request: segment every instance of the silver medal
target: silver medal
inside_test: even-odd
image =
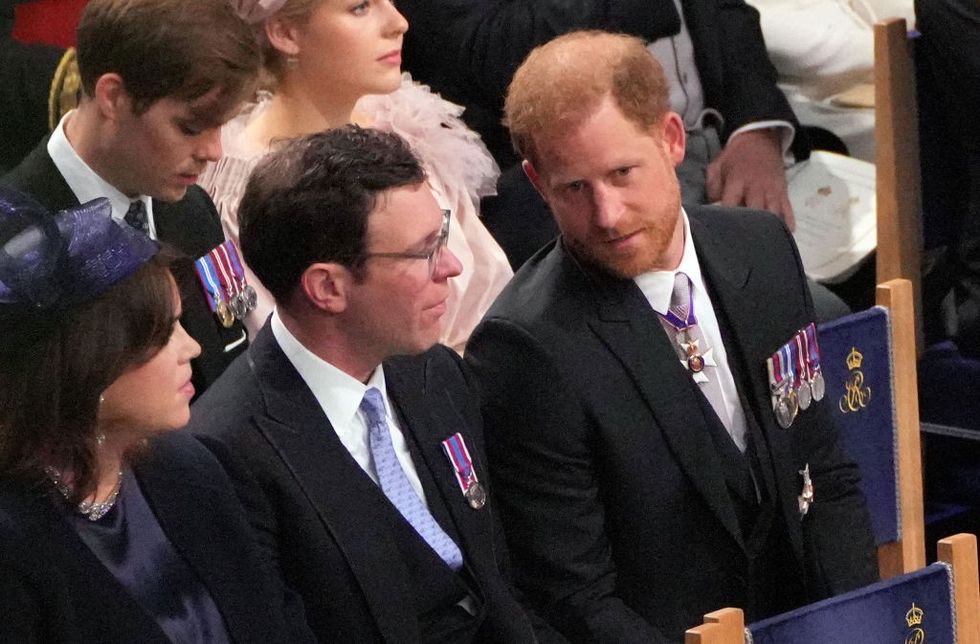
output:
[[[814,374],[811,382],[812,396],[814,400],[818,401],[822,400],[825,394],[825,382],[821,372],[822,371],[816,370]]]
[[[790,427],[798,412],[798,401],[795,391],[788,387],[782,391],[777,398],[774,410],[777,421],[781,428],[787,429]]]
[[[797,395],[799,407],[802,410],[806,410],[810,405],[812,401],[812,393],[810,384],[805,381],[801,381],[800,387],[797,390]]]
[[[472,482],[467,488],[464,495],[470,507],[477,510],[483,508],[486,502],[486,493],[482,485],[478,482]]]
[[[239,292],[230,297],[229,305],[236,319],[243,320],[248,311],[246,302],[243,293]]]

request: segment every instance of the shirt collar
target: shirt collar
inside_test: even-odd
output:
[[[312,392],[334,427],[344,427],[353,422],[365,393],[368,388],[375,387],[380,391],[383,399],[387,401],[386,383],[382,364],[377,366],[367,383],[363,383],[316,355],[307,348],[286,328],[275,309],[270,320],[272,332],[280,347]]]
[[[691,279],[693,286],[692,294],[700,290],[704,292],[705,288],[691,234],[688,216],[682,207],[680,214],[684,223],[684,243],[681,261],[676,269],[667,271],[651,271],[635,276],[634,281],[640,289],[655,311],[662,314],[667,312],[673,290],[674,276],[677,272],[683,272]]]
[[[123,220],[133,200],[128,197],[101,177],[78,155],[65,134],[65,125],[74,112],[74,110],[64,115],[52,133],[47,145],[47,150],[53,162],[78,200],[83,204],[94,199],[104,197],[108,198],[112,207],[112,218],[118,221]],[[147,214],[151,217],[151,199],[142,194],[139,198],[145,204]]]

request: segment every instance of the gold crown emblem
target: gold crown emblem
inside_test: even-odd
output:
[[[846,363],[849,370],[860,369],[863,361],[863,355],[853,346],[851,351],[846,358]]]
[[[906,621],[909,628],[920,625],[923,621],[924,611],[920,608],[916,607],[913,601],[912,606],[905,616]]]

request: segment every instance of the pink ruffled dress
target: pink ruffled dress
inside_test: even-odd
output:
[[[425,86],[414,82],[406,72],[398,90],[391,94],[362,97],[355,110],[372,118],[372,127],[397,133],[407,140],[424,164],[434,194],[441,207],[450,209],[452,213],[448,246],[464,265],[462,274],[450,280],[450,293],[440,341],[461,353],[471,332],[512,275],[506,255],[479,219],[479,198],[494,193],[499,170],[478,134],[469,129],[460,118],[464,108],[444,100]],[[239,245],[238,206],[250,173],[268,150],[249,150],[244,143],[244,129],[268,104],[270,97],[267,93],[248,106],[222,129],[224,156],[219,162],[209,165],[199,180],[200,185],[210,194],[219,212],[226,237]],[[258,306],[244,321],[253,338],[275,306],[273,299],[246,264],[246,277],[258,294]]]

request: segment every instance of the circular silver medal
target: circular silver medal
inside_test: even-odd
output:
[[[822,400],[825,394],[825,382],[823,377],[821,371],[816,371],[811,382],[812,395],[814,400],[818,401]]]
[[[256,309],[257,305],[257,292],[251,285],[245,284],[240,294],[243,298],[248,312]]]
[[[483,508],[486,502],[486,493],[482,485],[478,482],[472,482],[467,488],[464,495],[470,507],[477,510]]]
[[[243,320],[248,311],[246,301],[241,292],[240,292],[230,297],[229,301],[229,305],[235,318],[239,320]]]
[[[792,389],[788,389],[779,394],[774,410],[777,421],[781,428],[788,429],[791,425],[798,411],[798,403],[796,394]]]
[[[805,381],[801,381],[799,388],[797,390],[797,395],[799,407],[802,410],[806,410],[810,405],[812,401],[812,393],[810,384]]]

